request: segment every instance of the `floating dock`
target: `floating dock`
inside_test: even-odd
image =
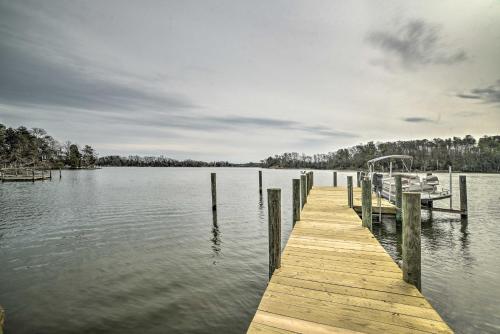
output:
[[[16,169],[4,169],[0,170],[0,182],[32,182],[36,181],[51,180],[52,176],[51,170],[37,170],[21,168]]]
[[[356,206],[360,206],[360,188],[354,190],[354,208],[349,208],[347,201],[347,189],[334,187],[314,187],[310,192],[307,201],[300,214],[300,220],[295,225],[281,257],[281,267],[275,270],[247,333],[431,333],[452,333],[452,331],[414,285],[405,282],[400,269],[369,230],[362,227],[362,222],[355,210]],[[382,198],[382,210],[395,210],[394,206]],[[378,198],[373,200],[373,214],[378,213]]]

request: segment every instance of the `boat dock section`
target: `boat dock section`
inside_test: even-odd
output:
[[[347,206],[347,188],[321,187],[314,187],[310,192],[306,203],[282,253],[280,268],[276,269],[265,291],[257,311],[247,333],[433,333],[451,333],[451,330],[420,292],[412,285],[403,281],[402,272],[392,259],[369,230],[362,227],[361,220],[353,209]],[[378,200],[374,199],[373,208],[375,214]],[[385,200],[384,206],[390,208],[391,204]],[[354,195],[354,206],[359,196]]]

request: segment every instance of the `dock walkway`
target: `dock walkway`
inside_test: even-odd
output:
[[[274,272],[247,333],[429,333],[453,333],[429,303],[415,287],[403,281],[402,272],[392,259],[369,230],[361,226],[361,220],[352,208],[347,207],[347,188],[313,187],[301,214],[301,220],[296,223],[281,257],[281,267]],[[385,201],[384,206],[389,208],[391,204]]]

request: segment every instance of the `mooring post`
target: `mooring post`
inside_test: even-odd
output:
[[[402,236],[402,268],[404,281],[414,285],[421,292],[421,207],[421,198],[420,193],[406,192],[402,194],[402,213],[403,217]]]
[[[372,199],[371,182],[369,178],[363,178],[362,181],[362,226],[370,229],[370,232],[372,229]]]
[[[396,175],[395,178],[396,198],[395,202],[396,206],[396,222],[401,222],[401,217],[402,197],[402,180],[401,175]]]
[[[51,181],[52,177],[52,172],[51,174],[52,169],[49,169],[49,178]]]
[[[262,194],[262,172],[260,169],[258,173],[259,179],[259,193]]]
[[[450,201],[450,209],[452,209],[452,195],[453,197],[452,192],[452,167],[453,166],[449,165],[449,185]]]
[[[362,172],[358,171],[357,171],[356,175],[357,177],[357,181],[356,185],[359,189],[360,185],[360,180],[361,182],[360,177],[361,177],[360,174]]]
[[[307,175],[307,195],[309,195],[312,185],[311,174],[311,172],[308,172]]]
[[[211,173],[211,186],[212,204],[212,209],[213,211],[217,210],[216,190],[216,173]]]
[[[352,195],[353,191],[353,180],[352,176],[347,176],[347,190],[348,204],[349,208],[352,208],[353,206],[353,199]]]
[[[382,221],[382,212],[381,197],[381,193],[379,190],[377,193],[377,203],[379,210],[379,216],[378,214],[379,223],[383,222]]]
[[[466,182],[466,176],[464,175],[460,175],[459,178],[460,201],[460,205],[461,217],[467,217],[468,215],[467,191]]]
[[[60,180],[62,176],[61,172],[61,168],[59,168],[59,176]]]
[[[293,195],[293,219],[292,223],[295,227],[295,223],[300,220],[300,179],[293,179],[292,183]]]
[[[268,197],[268,212],[269,234],[269,278],[270,280],[273,274],[276,269],[280,268],[280,258],[281,226],[281,189],[271,188],[273,189],[267,189]]]
[[[333,187],[337,187],[337,173],[335,170],[333,173]]]
[[[302,203],[301,207],[303,208],[305,204],[306,202],[307,204],[307,182],[306,175],[304,174],[302,174],[300,178],[301,182],[301,193]]]
[[[35,171],[33,168],[32,173],[32,182],[35,182]]]

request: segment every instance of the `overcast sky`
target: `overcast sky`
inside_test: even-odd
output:
[[[164,155],[180,159],[189,158],[209,160],[257,161],[272,154],[293,151],[309,153],[321,153],[371,140],[375,141],[489,134],[500,134],[500,1],[344,1],[22,1],[0,0],[0,122],[8,126],[42,127],[59,140],[93,145],[101,155],[114,154]]]

